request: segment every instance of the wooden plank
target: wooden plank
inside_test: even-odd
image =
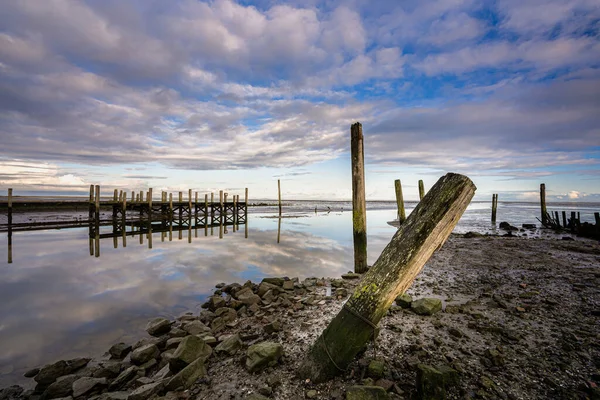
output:
[[[362,125],[358,122],[351,126],[351,149],[352,183],[353,225],[354,261],[354,269],[356,273],[362,273],[367,271],[367,244],[366,221],[366,204],[365,189],[364,166],[364,151]]]
[[[311,347],[297,372],[301,379],[310,379],[312,383],[321,383],[341,373],[373,337],[378,323],[386,313],[397,296],[406,291],[433,253],[443,245],[469,204],[477,188],[468,177],[456,174],[447,174],[436,183],[400,227],[375,263],[365,274],[354,291],[341,310]]]

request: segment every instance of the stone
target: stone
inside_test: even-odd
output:
[[[219,317],[217,317],[212,321],[210,331],[214,334],[218,333],[226,327],[227,323],[223,318]]]
[[[195,382],[200,378],[206,375],[206,369],[204,364],[205,358],[198,358],[180,371],[170,379],[166,385],[165,389],[168,391],[172,391],[178,388],[183,388],[184,390],[188,388]]]
[[[243,344],[239,334],[235,334],[228,337],[224,340],[215,348],[215,352],[220,353],[224,353],[230,355],[236,354],[237,350],[241,348]]]
[[[109,386],[109,391],[114,391],[118,390],[122,388],[135,377],[137,376],[138,367],[134,366],[131,366],[119,374],[119,375]]]
[[[122,359],[128,355],[131,351],[132,349],[131,345],[128,345],[122,342],[115,344],[109,349],[109,353],[112,359]]]
[[[191,335],[196,335],[201,334],[206,332],[210,332],[211,329],[202,323],[201,321],[196,320],[185,324],[182,329]]]
[[[277,320],[274,320],[268,324],[263,327],[264,332],[268,335],[277,332],[281,331],[283,327],[282,326],[281,322]]]
[[[185,330],[178,328],[173,328],[171,330],[168,334],[169,338],[182,338],[188,335],[188,331],[187,333]]]
[[[264,282],[274,285],[282,287],[285,281],[286,281],[285,278],[275,277],[267,277],[269,278],[264,278],[261,283]]]
[[[336,288],[335,292],[335,296],[339,298],[339,297],[344,298],[347,296],[348,296],[348,292],[346,288]]]
[[[127,400],[147,400],[153,395],[158,392],[163,388],[164,384],[161,380],[160,382],[149,383],[139,387],[132,392],[130,394]]]
[[[156,372],[152,378],[155,381],[160,381],[172,376],[172,374],[170,370],[169,365],[166,365],[162,368],[157,372]]]
[[[148,344],[135,349],[131,354],[131,361],[133,364],[140,365],[146,363],[151,360],[156,358],[159,356],[160,352],[158,348],[155,344]]]
[[[368,376],[373,378],[376,379],[382,378],[384,374],[385,369],[385,365],[383,361],[379,360],[373,360],[369,363],[367,371]]]
[[[421,364],[417,364],[417,375],[416,379],[417,391],[419,398],[423,400],[442,400],[446,398],[446,391],[445,387],[444,376],[442,372],[432,366]]]
[[[83,377],[73,382],[72,388],[73,390],[73,397],[76,398],[81,396],[88,395],[100,390],[108,384],[106,378],[99,378]]]
[[[257,393],[253,393],[245,397],[245,400],[270,400],[269,398]]]
[[[206,310],[202,310],[199,315],[200,321],[204,323],[205,324],[210,324],[210,322],[217,316],[212,311]]]
[[[237,313],[235,309],[227,307],[223,307],[218,309],[215,312],[216,317],[221,317],[226,322],[231,322],[236,320],[237,318]]]
[[[174,337],[176,338],[171,338],[168,340],[167,341],[165,348],[165,350],[174,349],[176,349],[180,343],[183,339],[182,337]]]
[[[60,377],[54,382],[49,386],[46,389],[43,393],[41,398],[44,400],[47,399],[53,399],[70,396],[73,391],[73,383],[80,378],[73,374]]]
[[[377,386],[350,386],[346,391],[346,400],[388,400],[389,396],[385,390],[381,387]]]
[[[511,225],[507,222],[504,221],[499,224],[499,228],[508,231],[516,231],[520,230],[518,228]]]
[[[394,386],[394,382],[389,380],[383,379],[378,379],[375,383],[374,385],[377,386],[381,387],[387,392]]]
[[[158,317],[160,318],[155,318],[151,320],[147,323],[146,330],[149,335],[157,337],[162,335],[170,331],[171,327],[171,322],[164,318]]]
[[[404,293],[396,297],[395,301],[396,305],[397,305],[403,308],[410,308],[413,301],[412,296],[406,293]]]
[[[255,304],[258,304],[261,300],[260,296],[256,294],[255,294],[250,290],[246,291],[248,292],[242,293],[238,293],[238,300],[242,302],[243,304],[247,306],[251,306]],[[244,291],[243,289],[242,292]]]
[[[200,338],[196,336],[189,336],[184,338],[175,351],[172,357],[169,361],[170,368],[172,372],[176,373],[182,370],[188,365],[198,359],[206,360],[211,355],[212,351],[211,347]]]
[[[68,361],[62,360],[56,362],[45,366],[35,375],[34,380],[42,387],[48,386],[55,381],[58,377],[70,374],[82,368],[88,364],[91,359],[89,358],[76,358]]]
[[[360,279],[362,275],[361,274],[349,272],[349,273],[344,274],[340,277],[343,279],[349,280],[353,280]]]
[[[218,295],[214,295],[216,296],[211,296],[209,299],[209,309],[213,311],[226,305],[225,299],[222,296]]]
[[[20,386],[17,385],[13,385],[0,390],[0,400],[8,400],[19,399],[23,393],[24,392],[24,388]]]
[[[249,372],[255,372],[265,368],[270,364],[278,361],[283,354],[283,347],[281,344],[273,342],[262,342],[250,346],[247,351],[246,368]]]
[[[522,224],[522,228],[527,229],[536,229],[536,224]]]
[[[32,378],[38,374],[40,370],[40,368],[33,368],[33,369],[26,371],[23,376],[27,378]]]
[[[432,315],[442,310],[442,300],[435,298],[422,298],[412,302],[411,309],[416,313],[420,315]]]
[[[318,393],[316,390],[312,389],[307,391],[305,397],[308,399],[313,399],[317,397]]]
[[[282,287],[285,290],[293,290],[294,288],[294,281],[290,280],[286,280],[288,281],[284,281]]]
[[[273,294],[277,294],[281,291],[283,290],[283,289],[276,285],[271,284],[266,282],[262,282],[259,286],[257,291],[257,295],[262,298],[271,289]]]
[[[482,237],[485,236],[480,233],[472,231],[469,231],[462,236],[465,238],[477,238]]]

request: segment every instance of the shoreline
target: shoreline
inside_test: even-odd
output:
[[[408,291],[414,298],[431,297],[443,300],[443,311],[430,316],[422,316],[396,305],[380,323],[381,332],[375,343],[350,367],[354,371],[324,384],[314,386],[294,378],[294,372],[309,347],[348,297],[326,297],[328,286],[335,294],[337,280],[319,278],[296,283],[293,289],[285,289],[280,296],[259,291],[259,285],[253,284],[252,291],[261,303],[252,311],[219,311],[231,319],[209,334],[216,340],[209,346],[215,346],[225,339],[224,335],[240,334],[241,348],[231,356],[214,350],[206,362],[207,375],[192,385],[187,393],[199,399],[220,398],[224,392],[243,399],[252,392],[279,399],[313,396],[308,398],[345,398],[344,393],[350,386],[377,383],[388,387],[391,398],[410,398],[416,391],[416,376],[420,363],[435,368],[450,367],[459,374],[457,383],[446,388],[448,398],[471,396],[499,398],[564,398],[573,393],[592,396],[599,379],[597,362],[600,358],[598,320],[600,309],[600,246],[597,241],[582,239],[571,241],[544,238],[532,240],[487,236],[469,238],[453,235],[427,264]],[[249,373],[244,366],[249,347],[264,341],[281,343],[284,354],[277,364],[260,373]],[[181,336],[185,323],[212,327],[216,317],[206,313],[181,316],[170,332]],[[115,362],[99,359],[75,373],[81,375],[103,374],[108,364],[115,370]],[[156,354],[156,365],[144,368],[144,376],[152,378],[173,348]],[[384,363],[383,376],[369,377],[369,365],[374,357]],[[353,281],[343,280],[341,289],[351,292]],[[233,296],[225,308],[234,309],[240,302]],[[119,374],[129,368],[126,358],[119,366]],[[269,381],[269,376],[278,376],[279,382]],[[136,378],[129,382],[134,390]],[[136,385],[150,381],[144,379]]]

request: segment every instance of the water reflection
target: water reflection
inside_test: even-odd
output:
[[[148,226],[127,226],[116,234],[111,224],[94,231],[93,246],[90,242],[89,227],[60,230],[44,230],[29,232],[12,232],[8,238],[17,255],[12,264],[0,264],[0,385],[27,382],[21,375],[26,370],[58,359],[81,356],[99,356],[114,343],[120,341],[130,342],[142,336],[147,319],[157,316],[175,317],[186,311],[196,311],[218,282],[243,282],[248,279],[256,281],[266,276],[338,276],[352,268],[351,214],[319,216],[307,218],[266,218],[254,214],[242,233],[236,225],[200,226],[163,226],[153,223]],[[386,216],[371,219],[370,258],[374,261],[395,230],[385,224]],[[135,241],[128,240],[137,235],[142,244],[151,249],[142,252]],[[177,231],[180,240],[172,241],[173,230]],[[112,240],[117,240],[117,246],[105,246]],[[0,253],[4,260],[7,249],[2,247]],[[198,230],[203,236],[194,241]],[[212,235],[213,228],[220,230]],[[219,240],[225,234],[227,240]]]

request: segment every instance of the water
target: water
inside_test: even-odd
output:
[[[122,341],[131,343],[145,335],[144,327],[148,319],[158,316],[174,318],[188,311],[196,312],[218,282],[243,282],[248,279],[258,281],[266,276],[316,277],[334,277],[353,269],[351,204],[342,202],[299,202],[286,202],[283,219],[274,218],[277,207],[250,208],[247,239],[243,225],[236,233],[229,227],[222,240],[216,227],[213,232],[201,230],[191,232],[173,233],[173,241],[162,240],[161,233],[153,233],[151,250],[145,237],[141,245],[138,237],[127,237],[127,247],[118,239],[116,249],[111,238],[102,240],[100,246],[100,257],[90,257],[88,228],[18,232],[12,234],[12,264],[7,264],[8,246],[0,246],[0,384],[32,383],[21,375],[28,369],[61,359],[85,356],[99,357],[114,343]],[[368,205],[368,263],[372,264],[396,231],[387,223],[396,217],[394,202],[375,202]],[[490,203],[471,203],[454,232],[477,231],[483,233],[496,231],[489,223]],[[538,205],[533,203],[499,203],[498,219],[519,226],[523,223],[537,223]],[[555,207],[550,205],[549,210],[581,211],[581,220],[593,222],[593,212],[600,210],[600,204],[562,204]],[[7,243],[7,233],[0,233],[0,243]],[[407,203],[407,214],[414,208],[415,203]]]

